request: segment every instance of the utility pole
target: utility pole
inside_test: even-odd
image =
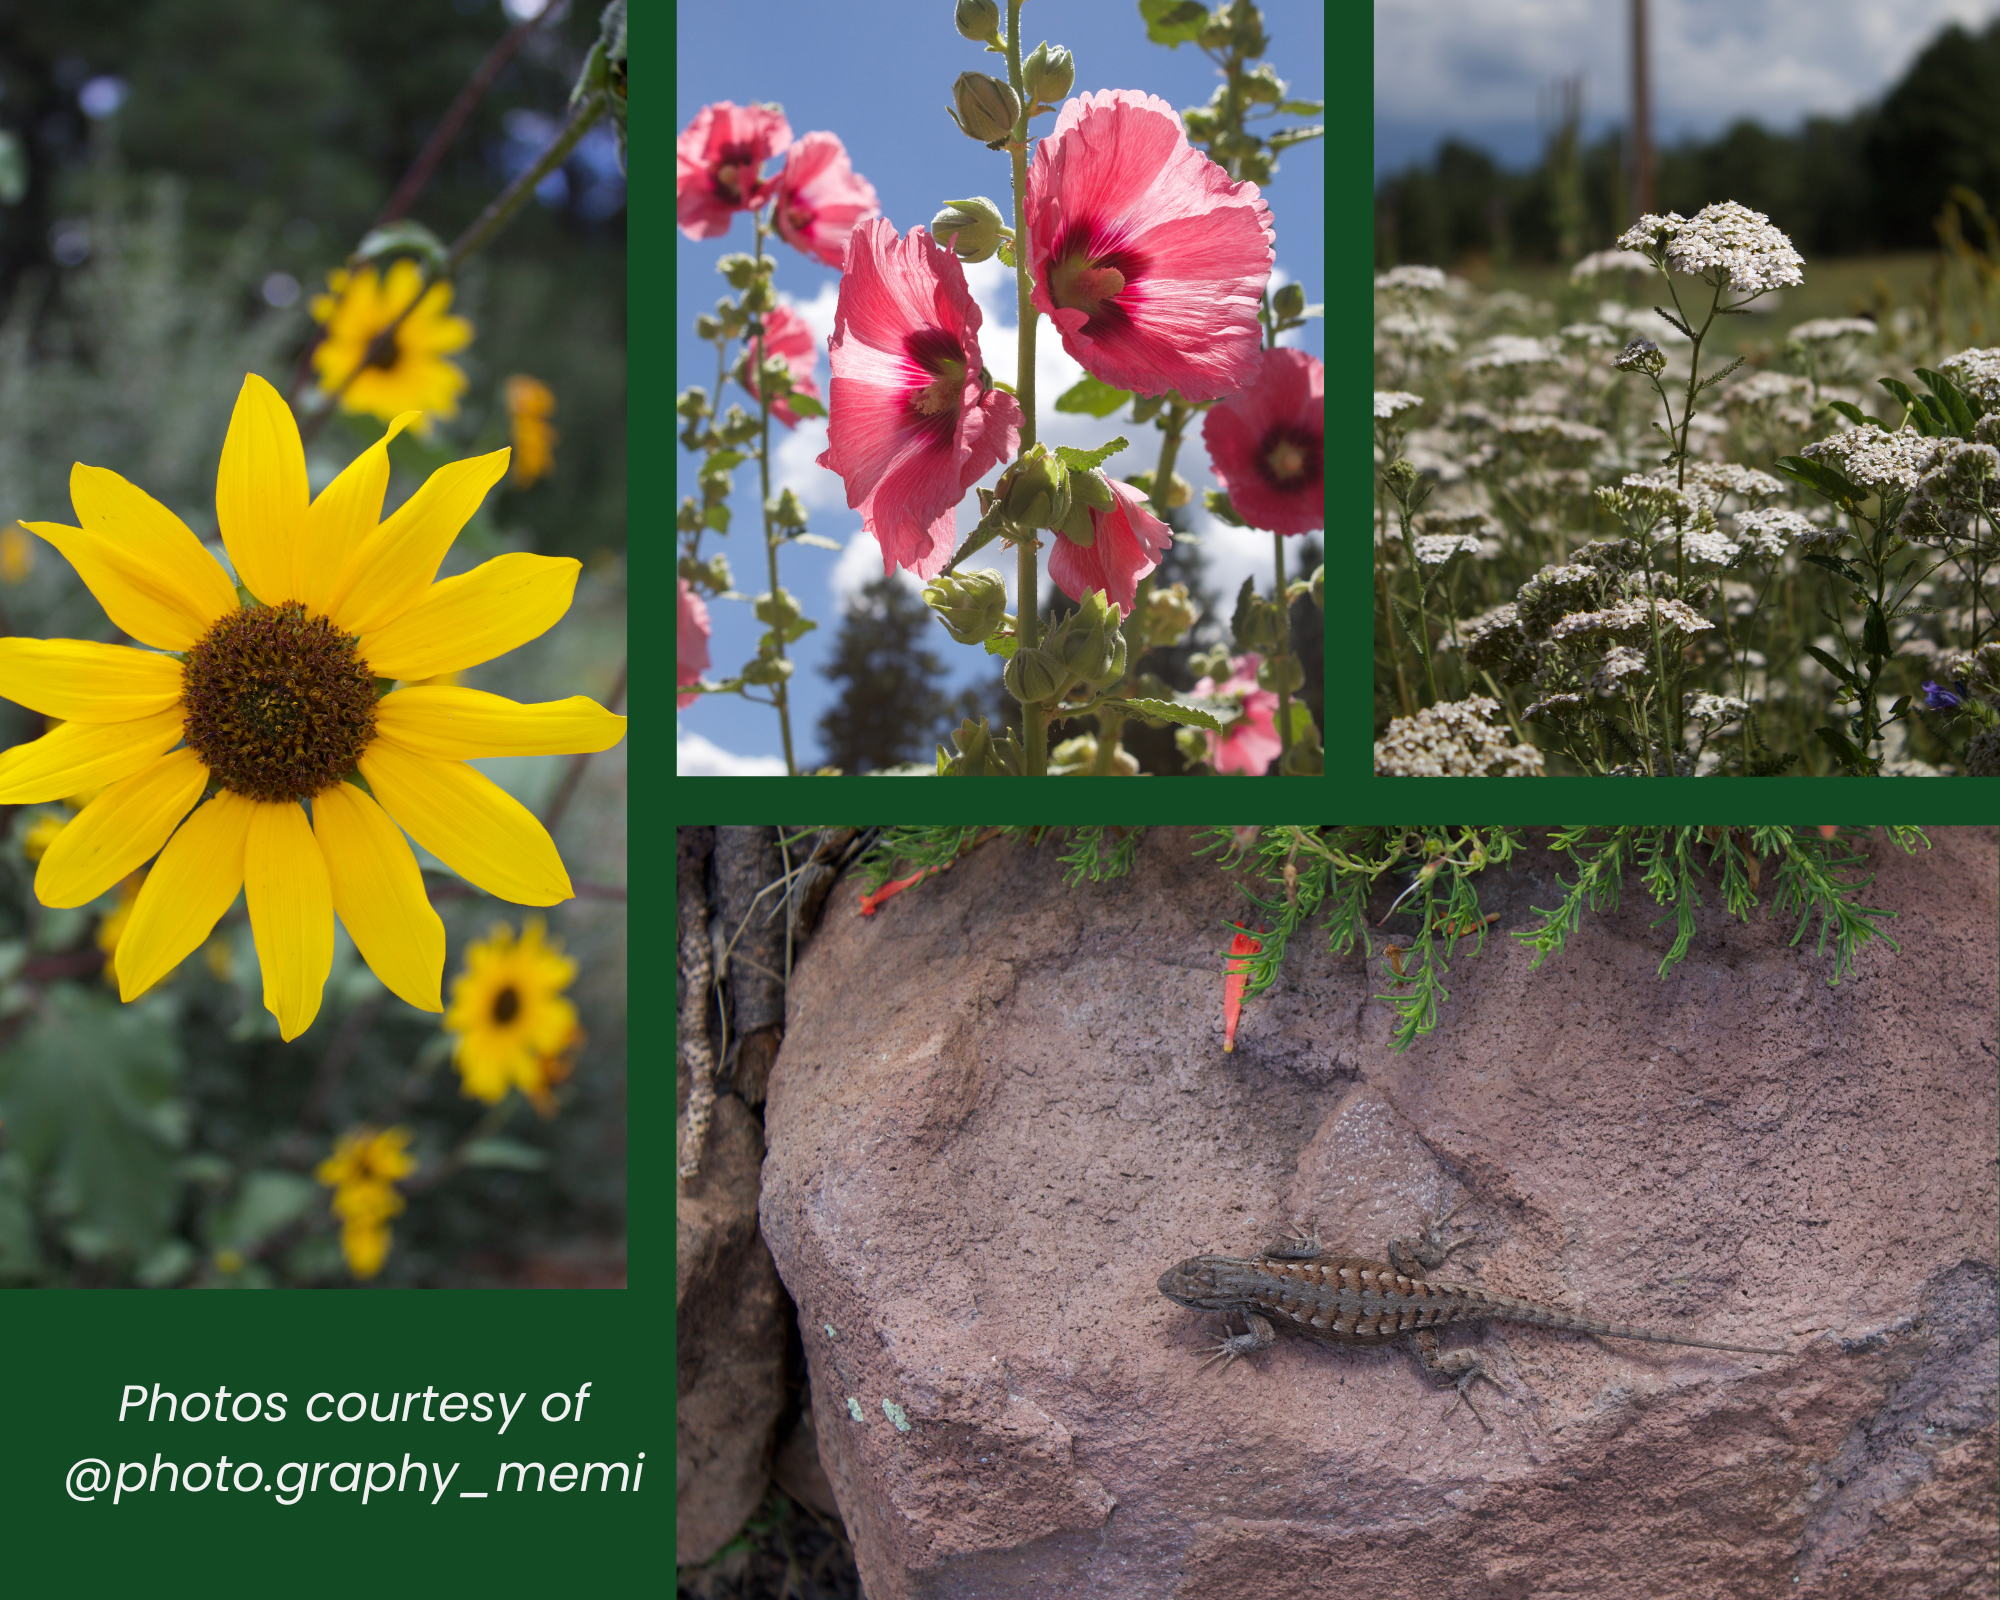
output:
[[[1646,0],[1631,0],[1632,60],[1632,128],[1636,218],[1655,211],[1653,154],[1651,138]]]

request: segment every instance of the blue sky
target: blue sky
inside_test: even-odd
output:
[[[957,35],[945,0],[874,0],[862,7],[817,0],[771,0],[755,9],[678,7],[677,129],[711,101],[778,101],[795,136],[822,129],[837,133],[899,232],[925,224],[948,199],[985,193],[1011,213],[1009,162],[962,135],[946,114],[952,82],[963,70],[1004,72],[1003,62]],[[820,627],[793,647],[792,726],[802,767],[819,763],[818,719],[834,697],[821,672],[838,631],[842,601],[882,570],[879,552],[847,505],[840,480],[812,463],[824,446],[824,423],[808,421],[788,435],[774,423],[773,482],[794,487],[812,518],[812,531],[843,544],[843,553],[788,546],[781,554],[780,579]],[[1036,0],[1023,8],[1023,38],[1068,47],[1078,61],[1075,89],[1132,88],[1160,95],[1178,109],[1206,102],[1219,82],[1212,62],[1190,45],[1171,51],[1148,41],[1134,0],[1087,0],[1067,7]],[[1318,140],[1286,149],[1267,193],[1275,217],[1278,280],[1297,279],[1313,303],[1323,299],[1323,159]],[[775,711],[720,695],[679,712],[680,771],[767,771],[782,752]],[[715,261],[751,244],[747,215],[720,239],[677,242],[677,389],[715,386],[714,348],[692,339],[692,321],[727,291]],[[1315,0],[1264,0],[1270,60],[1297,100],[1322,98],[1323,6]],[[831,327],[839,274],[779,242],[776,287],[822,336],[816,377],[824,394],[829,376],[823,341]],[[1014,381],[1016,337],[1012,280],[994,261],[967,268],[970,285],[983,310],[982,353],[994,374]],[[1270,583],[1270,535],[1224,528],[1203,517],[1198,520],[1215,592],[1232,595],[1248,572]],[[754,462],[739,468],[727,552],[738,588],[751,595],[767,588]],[[1097,445],[1122,430],[1134,443],[1109,466],[1150,467],[1157,459],[1158,433],[1117,422],[1060,416],[1041,405],[1037,435],[1052,444]],[[734,672],[754,651],[760,629],[745,602],[711,601],[713,677]],[[1081,375],[1043,319],[1036,340],[1038,394],[1052,398]],[[996,663],[982,652],[958,646],[937,626],[930,642],[959,683],[992,677]],[[1199,488],[1214,483],[1198,433],[1183,443],[1177,469]],[[678,497],[696,493],[696,459],[675,441]],[[1323,355],[1320,321],[1284,340]],[[1013,571],[998,545],[973,562]],[[970,494],[960,515],[961,535],[977,520]],[[1053,114],[1035,120],[1038,134],[1053,129]],[[1315,120],[1285,116],[1274,127]]]
[[[1626,121],[1629,103],[1629,0],[1375,0],[1376,173],[1428,159],[1442,138],[1451,134],[1483,146],[1509,166],[1528,166],[1540,157],[1536,93],[1558,79],[1582,72],[1586,137]],[[1951,21],[1975,30],[2000,13],[2000,0],[1649,0],[1655,142],[1715,134],[1742,117],[1787,130],[1813,114],[1846,116],[1892,87],[1924,46]]]

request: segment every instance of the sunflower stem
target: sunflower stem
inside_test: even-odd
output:
[[[1019,37],[1021,0],[1008,0],[1007,58],[1011,85],[1021,98],[1022,112],[1009,146],[1013,174],[1018,337],[1016,394],[1022,417],[1019,448],[1023,454],[1035,443],[1034,349],[1037,312],[1032,300],[1027,255],[1029,237],[1025,219],[1025,196],[1027,173],[1026,139],[1031,106],[1023,78]],[[1017,545],[1017,649],[1035,649],[1039,637],[1037,542],[1031,533]],[[1023,706],[1023,741],[1026,775],[1046,776],[1048,715],[1040,703]]]

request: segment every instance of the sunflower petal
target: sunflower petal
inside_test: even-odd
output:
[[[387,447],[397,434],[420,418],[421,412],[409,411],[396,416],[380,439],[361,453],[312,502],[305,518],[305,536],[296,548],[295,590],[309,611],[323,615],[329,610],[334,584],[348,558],[377,527],[390,472]]]
[[[520,904],[551,905],[573,897],[573,889],[552,839],[540,822],[517,801],[468,765],[420,757],[379,739],[360,757],[360,770],[383,808],[412,838],[464,878],[495,896]]]
[[[488,757],[596,752],[611,748],[624,736],[627,718],[614,715],[586,697],[576,696],[557,702],[521,704],[490,693],[459,687],[419,685],[399,690],[376,703],[376,733],[414,753],[446,761]]]
[[[221,535],[244,586],[261,601],[273,605],[298,598],[293,585],[293,556],[303,535],[309,499],[305,461],[299,432],[290,408],[267,381],[253,373],[245,376],[227,432],[218,473],[216,506]]]
[[[183,737],[183,713],[178,705],[152,716],[109,724],[65,723],[40,738],[0,752],[0,804],[23,804],[54,800],[119,781],[146,767]]]
[[[244,884],[253,937],[262,970],[264,1004],[279,1021],[281,1037],[288,1042],[307,1030],[316,1016],[330,969],[334,942],[334,913],[327,860],[302,809],[295,802],[257,803],[245,839]]]
[[[191,749],[173,750],[140,771],[112,785],[84,808],[52,841],[39,866],[35,880],[35,894],[44,906],[63,908],[86,905],[158,852],[198,801],[208,779],[207,769]]]
[[[414,855],[398,828],[367,794],[350,784],[339,784],[313,798],[313,826],[330,871],[333,906],[367,964],[391,991],[420,1010],[442,1011],[441,981],[447,943],[442,922],[428,901]]]
[[[129,1001],[149,989],[203,943],[243,886],[246,836],[258,803],[225,790],[193,813],[167,843],[140,890],[117,948],[117,969],[121,998]]]
[[[71,471],[70,490],[81,528],[46,522],[23,524],[62,552],[116,625],[145,644],[169,650],[186,650],[220,617],[237,606],[237,595],[225,571],[173,512],[112,471],[76,463]]]
[[[488,661],[546,632],[568,610],[582,565],[573,559],[514,552],[492,559],[469,572],[434,584],[419,601],[386,626],[361,636],[360,653],[376,676],[412,680],[460,670]]]
[[[38,712],[65,720],[100,723],[128,721],[167,709],[180,702],[182,666],[169,656],[118,645],[73,640],[0,637],[0,695]]]
[[[360,635],[392,621],[423,599],[453,541],[508,466],[509,452],[504,450],[444,465],[350,554],[333,590],[333,604],[328,614],[343,630]]]

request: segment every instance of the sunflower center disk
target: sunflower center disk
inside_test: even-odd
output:
[[[182,676],[186,742],[226,789],[265,802],[297,801],[325,791],[353,771],[373,736],[377,686],[352,637],[295,601],[274,607],[251,607],[226,614],[187,652]]]
[[[520,998],[515,988],[510,985],[501,990],[494,998],[492,1005],[492,1020],[495,1025],[504,1026],[512,1022],[521,1010]]]

